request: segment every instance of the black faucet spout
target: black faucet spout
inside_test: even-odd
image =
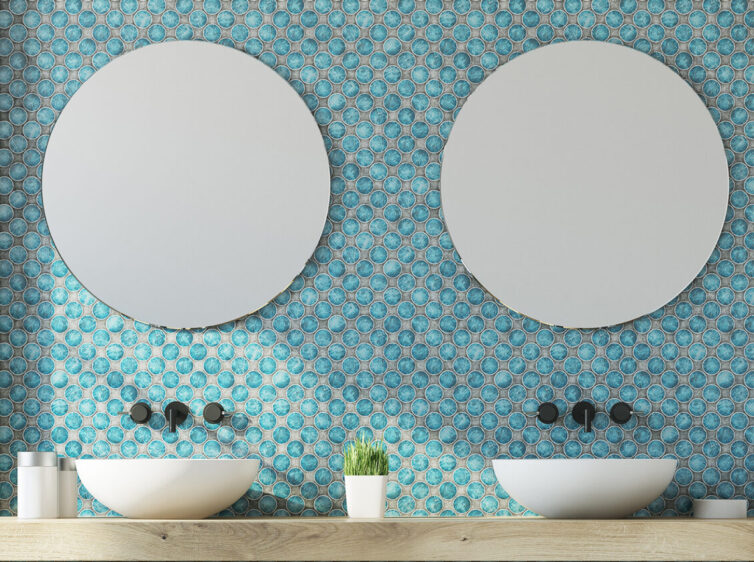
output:
[[[175,411],[176,410],[172,409],[168,412],[168,420],[169,430],[171,433],[176,431],[176,425],[177,427],[176,420]]]
[[[584,425],[584,430],[588,433],[592,432],[592,423],[596,414],[595,406],[591,403],[586,401],[579,401],[574,407],[572,413],[575,421],[580,424]]]
[[[189,414],[189,407],[182,403],[174,401],[168,404],[165,409],[165,416],[168,422],[169,432],[176,432],[178,426],[186,420]]]

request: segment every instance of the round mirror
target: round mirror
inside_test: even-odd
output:
[[[449,233],[466,268],[493,294],[513,310],[546,323],[577,328],[601,327],[628,321],[658,309],[680,293],[700,272],[718,240],[727,209],[728,179],[726,158],[716,125],[698,95],[668,67],[639,51],[609,43],[578,41],[541,47],[504,64],[483,82],[460,110],[444,151],[441,176],[442,207]]]
[[[69,101],[56,122],[45,155],[42,185],[45,216],[56,248],[71,271],[92,294],[120,312],[143,322],[174,328],[202,327],[232,320],[259,309],[287,287],[309,259],[323,232],[329,203],[329,164],[320,130],[302,99],[283,78],[252,56],[228,47],[197,41],[175,41],[141,48],[113,60],[87,80]]]

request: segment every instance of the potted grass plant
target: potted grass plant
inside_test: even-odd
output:
[[[350,518],[380,518],[384,516],[386,500],[386,489],[388,469],[388,455],[381,442],[372,441],[362,436],[347,446],[344,453],[344,468],[347,511]]]

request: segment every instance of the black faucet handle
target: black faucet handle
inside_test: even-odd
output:
[[[227,414],[226,414],[222,405],[216,402],[211,402],[204,407],[203,412],[203,416],[206,422],[215,424],[220,423]]]
[[[627,423],[631,418],[634,413],[632,406],[622,401],[616,403],[610,408],[609,415],[612,421],[620,425]]]
[[[538,409],[535,413],[540,422],[547,424],[551,424],[555,422],[559,416],[559,412],[557,407],[554,403],[550,402],[545,402],[540,404]]]
[[[592,430],[592,422],[596,415],[596,408],[592,403],[585,401],[580,401],[574,405],[572,412],[573,417],[577,423],[584,425],[585,432],[590,433]]]
[[[174,401],[168,404],[165,408],[165,416],[168,422],[170,432],[175,432],[178,426],[186,420],[190,412],[188,406],[180,402]]]
[[[150,418],[152,413],[151,408],[148,403],[142,402],[137,402],[130,407],[129,414],[130,418],[137,424],[144,424],[148,422]]]

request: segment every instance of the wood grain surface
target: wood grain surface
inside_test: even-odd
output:
[[[132,520],[117,518],[90,518],[47,520],[22,520],[3,516],[0,520],[0,560],[249,560],[333,561],[360,560],[736,560],[754,560],[754,520],[699,520],[684,518],[629,519],[623,520],[554,520],[531,518],[392,518],[376,520],[352,520],[345,518],[294,518],[216,519],[193,521],[163,520]]]

